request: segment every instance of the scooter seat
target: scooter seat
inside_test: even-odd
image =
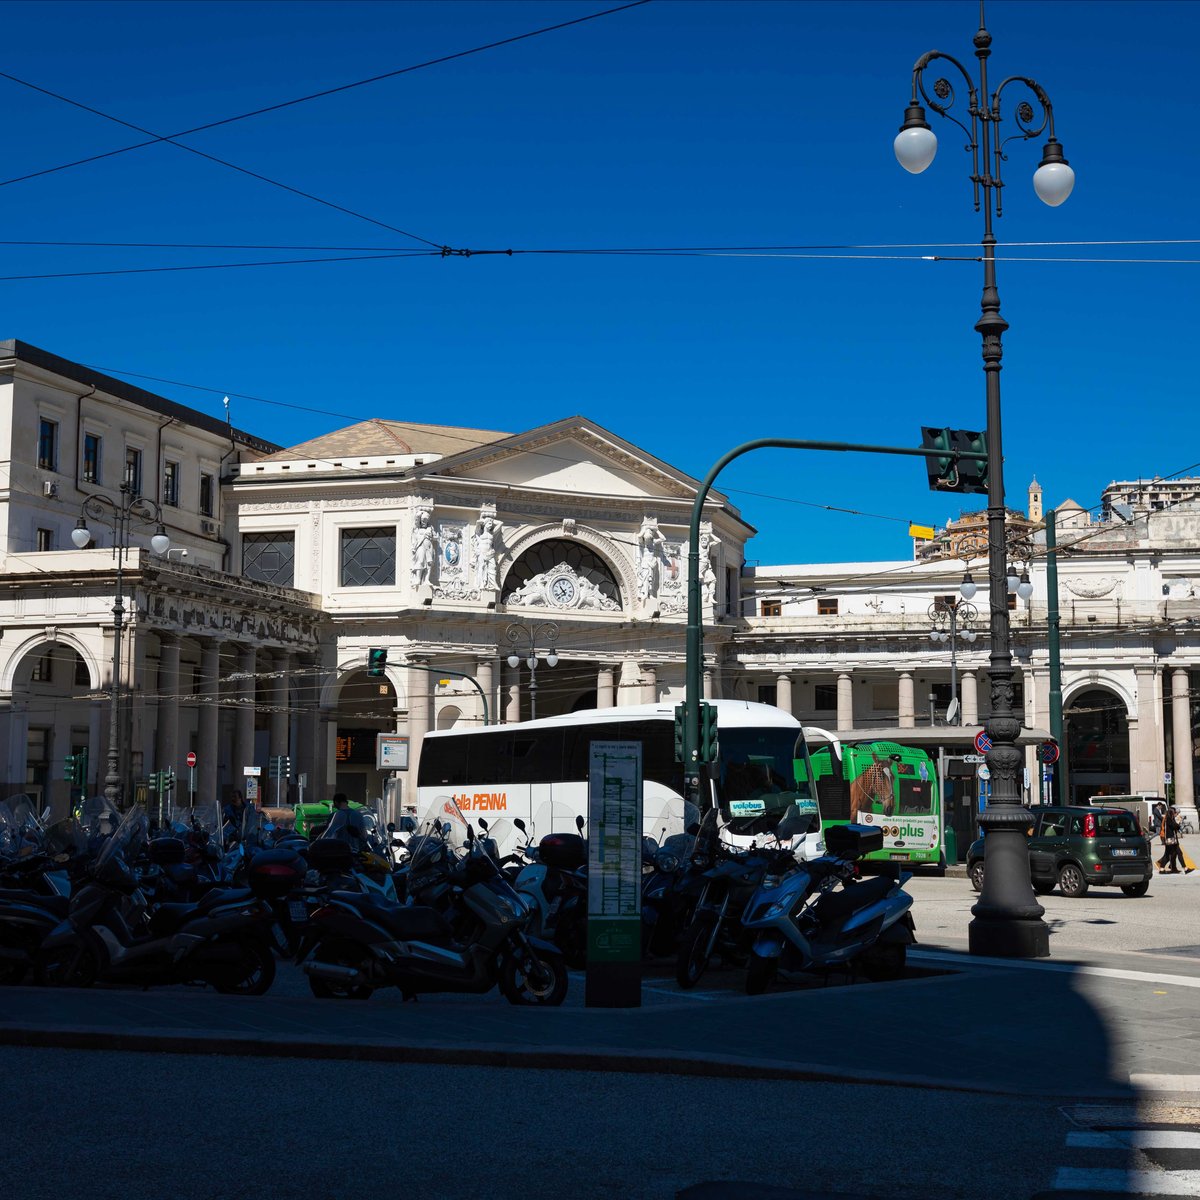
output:
[[[364,918],[382,926],[399,939],[406,940],[429,940],[446,941],[453,940],[452,930],[440,913],[429,907],[400,905],[392,901],[361,893],[335,892],[334,896],[340,901],[350,904],[358,910]]]
[[[151,928],[157,934],[162,935],[176,931],[188,920],[195,916],[202,915],[223,904],[243,902],[254,898],[251,889],[218,887],[206,892],[197,902],[165,902],[156,906],[151,915]]]
[[[61,919],[67,916],[69,908],[69,898],[56,895],[34,893],[24,890],[0,889],[0,905],[8,903],[27,904],[43,909],[49,914]]]
[[[821,920],[839,920],[869,905],[883,899],[895,885],[895,881],[885,876],[850,883],[841,889],[822,896],[814,906],[814,912]]]

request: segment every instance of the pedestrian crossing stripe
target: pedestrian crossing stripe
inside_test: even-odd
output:
[[[1098,1197],[1104,1195],[1137,1195],[1153,1197],[1200,1197],[1200,1171],[1128,1170],[1121,1168],[1088,1168],[1060,1167],[1056,1175],[1053,1186],[1055,1191],[1070,1191]]]
[[[1068,1133],[1066,1143],[1069,1148],[1104,1149],[1200,1149],[1200,1132],[1174,1129],[1168,1130],[1126,1129],[1105,1131],[1073,1131]]]

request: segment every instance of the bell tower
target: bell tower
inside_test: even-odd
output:
[[[1028,517],[1031,522],[1037,524],[1043,520],[1043,491],[1035,477],[1028,488]]]

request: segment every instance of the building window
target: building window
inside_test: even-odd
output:
[[[81,655],[76,652],[74,662],[74,673],[73,678],[74,686],[79,687],[90,687],[91,683],[90,673],[87,665]]]
[[[725,614],[731,616],[736,615],[739,586],[739,574],[736,567],[726,567],[726,595]]]
[[[839,601],[837,598],[818,598],[817,603],[817,614],[823,616],[838,615]]]
[[[84,440],[82,481],[91,484],[99,484],[101,480],[100,464],[101,460],[101,438],[95,434],[86,434]]]
[[[836,711],[838,702],[837,689],[837,684],[819,684],[814,687],[814,710],[819,711]]]
[[[38,528],[36,531],[36,551],[43,552],[51,551],[55,549],[55,541],[54,530],[45,528]]]
[[[48,683],[52,681],[53,663],[53,649],[47,646],[33,657],[30,676],[31,682],[43,682]]]
[[[244,577],[291,588],[294,583],[294,552],[295,534],[288,532],[269,532],[242,535],[242,572]]]
[[[58,423],[42,417],[39,424],[38,463],[39,469],[57,471],[58,441]]]
[[[1009,593],[1007,596],[1007,609],[1010,611],[1016,611],[1018,606],[1017,603],[1018,599],[1017,595],[1013,593]]]
[[[30,728],[27,732],[26,755],[26,784],[44,788],[48,776],[51,729],[47,728]]]
[[[163,504],[174,507],[178,506],[179,490],[179,463],[166,460],[164,464],[163,483]]]
[[[770,705],[775,705],[777,700],[777,689],[775,684],[759,684],[757,688],[757,698],[759,703]]]
[[[764,600],[760,602],[760,615],[764,617],[778,617],[782,615],[782,600],[774,599],[776,600]]]
[[[200,473],[200,485],[199,506],[200,512],[203,516],[210,517],[214,516],[214,476],[210,473]]]
[[[126,452],[124,481],[130,491],[135,495],[141,495],[142,489],[142,453],[140,449],[127,447]]]
[[[371,528],[343,530],[341,536],[341,563],[340,582],[342,587],[383,586],[395,586],[396,535],[394,527]]]
[[[898,683],[873,684],[871,688],[872,706],[873,711],[881,713],[898,713],[899,699],[899,687]]]

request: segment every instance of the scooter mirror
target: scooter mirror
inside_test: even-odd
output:
[[[578,831],[582,833],[585,826],[585,821],[582,815],[576,815],[575,820],[575,824]]]
[[[524,834],[526,830],[526,826],[522,818],[516,816],[513,821],[514,826]]]
[[[486,835],[490,826],[485,818],[480,818],[479,823],[482,830]]]
[[[389,833],[394,833],[396,830],[396,826],[394,822],[388,821],[386,828]]]

